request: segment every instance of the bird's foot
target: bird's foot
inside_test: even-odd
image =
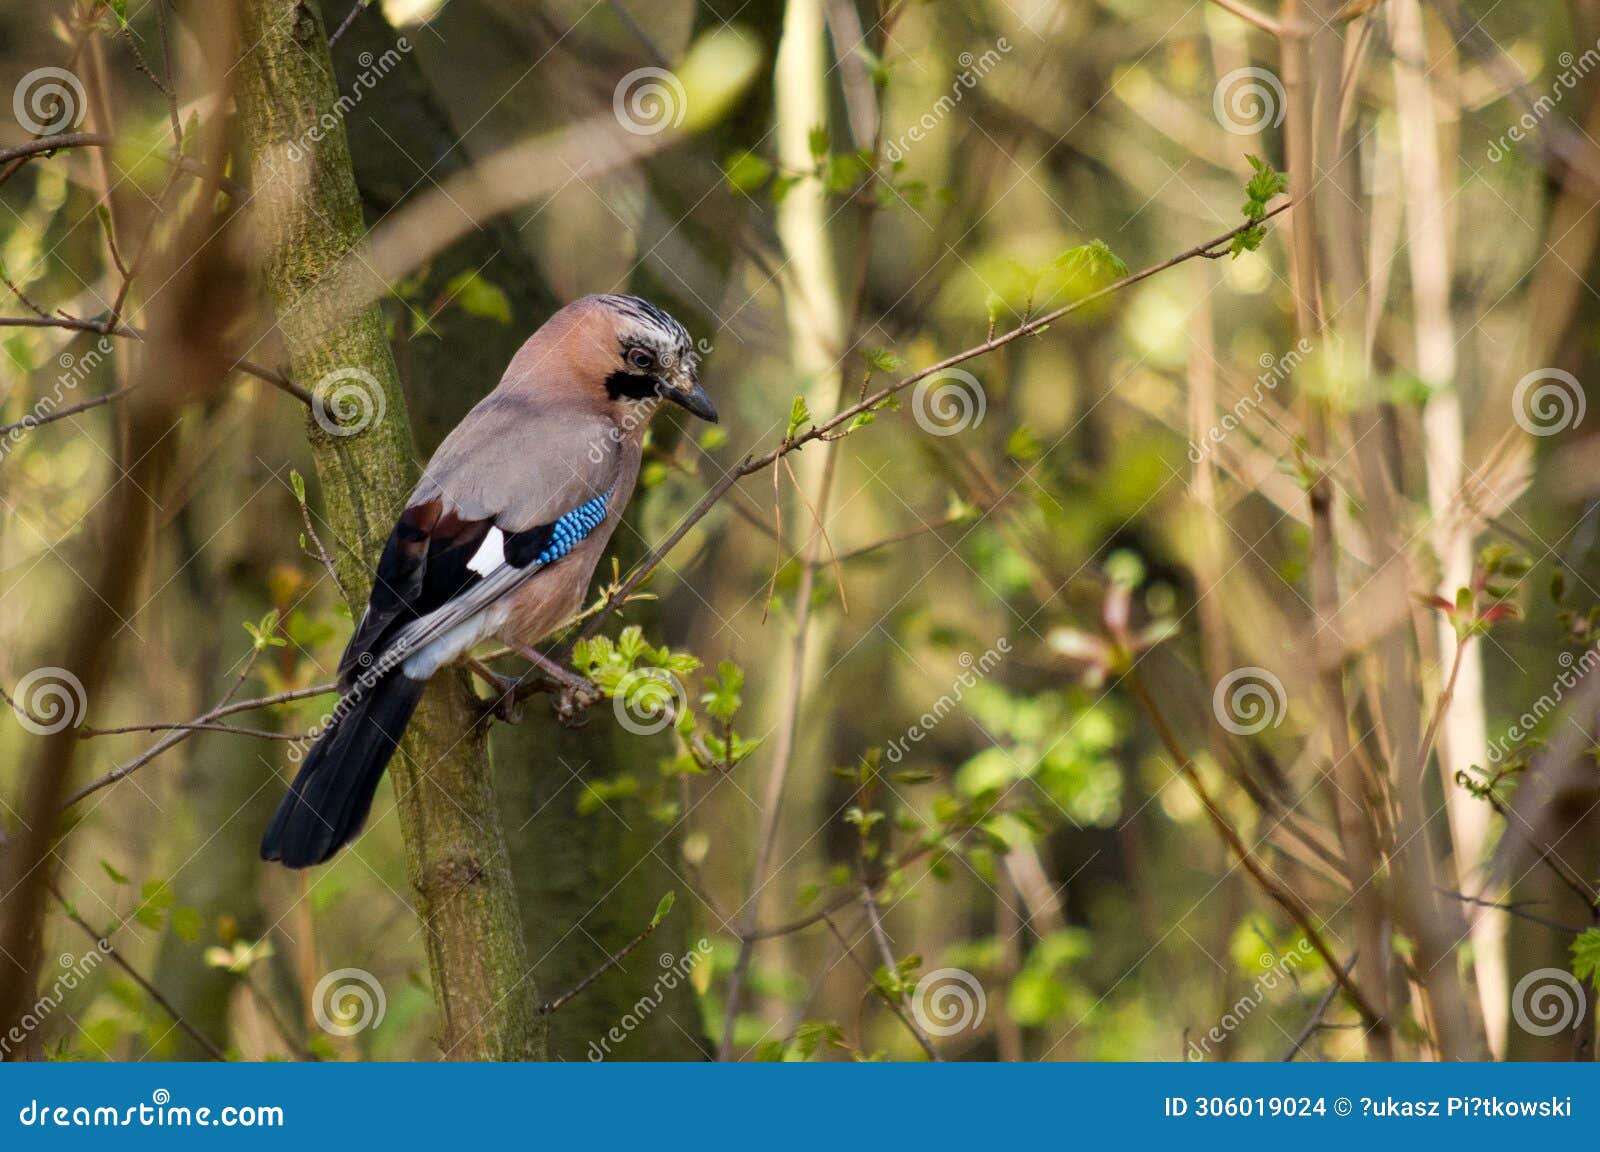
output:
[[[588,721],[585,715],[588,708],[601,698],[599,690],[587,679],[529,647],[517,646],[515,650],[529,660],[549,685],[556,696],[555,713],[559,722],[570,728],[580,727]]]
[[[555,713],[558,720],[564,727],[575,728],[584,726],[588,721],[587,710],[602,697],[600,691],[585,680],[577,684],[566,688],[558,694],[555,704]]]
[[[488,714],[505,723],[512,724],[519,723],[522,717],[522,701],[518,691],[518,681],[502,676],[477,659],[469,659],[467,663],[470,670],[489,686],[491,693],[490,699],[482,701]]]

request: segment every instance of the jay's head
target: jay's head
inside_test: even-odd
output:
[[[628,426],[633,426],[632,409],[664,399],[712,423],[718,421],[717,411],[698,380],[698,355],[689,334],[682,325],[663,310],[643,299],[625,295],[600,295],[583,298],[564,309],[584,359],[592,367],[592,377],[604,391],[603,402],[615,407]]]

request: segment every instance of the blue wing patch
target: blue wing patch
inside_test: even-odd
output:
[[[552,526],[552,537],[549,543],[535,558],[536,563],[547,564],[563,557],[592,532],[605,517],[610,494],[609,490],[558,518]]]
[[[612,492],[607,491],[564,514],[553,522],[513,535],[506,540],[505,557],[514,566],[521,568],[531,564],[546,565],[562,558],[587,537],[605,518]]]

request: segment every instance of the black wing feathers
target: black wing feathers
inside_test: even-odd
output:
[[[453,599],[483,578],[468,567],[492,525],[490,520],[471,521],[442,510],[442,500],[436,499],[405,509],[381,553],[368,606],[340,663],[340,683],[347,687],[354,672],[364,656],[376,657],[394,631]]]
[[[484,576],[469,567],[493,525],[492,520],[466,520],[453,511],[442,511],[442,501],[436,498],[408,508],[401,516],[380,557],[369,603],[340,663],[340,684],[347,688],[363,656],[377,657],[393,634],[406,625],[453,600],[481,582]],[[519,569],[527,566],[552,542],[555,522],[506,536],[502,544],[506,562]]]

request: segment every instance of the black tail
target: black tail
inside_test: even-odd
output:
[[[358,699],[348,695],[340,701],[345,711],[314,745],[262,838],[261,857],[296,869],[323,863],[360,832],[372,804],[377,785],[427,684],[395,671],[362,692]]]

